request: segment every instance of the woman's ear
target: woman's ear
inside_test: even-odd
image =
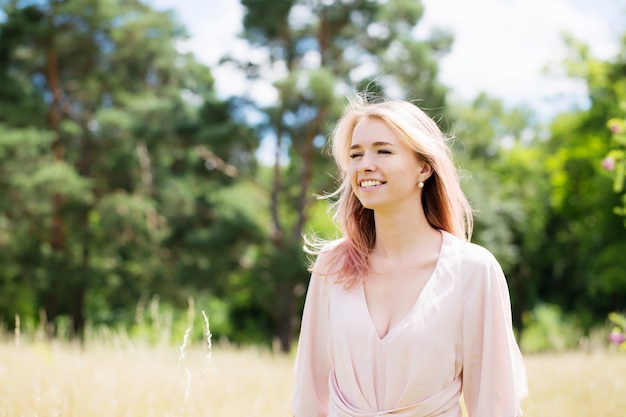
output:
[[[433,170],[430,164],[424,162],[420,171],[420,177],[422,181],[424,181],[429,178],[432,174]]]

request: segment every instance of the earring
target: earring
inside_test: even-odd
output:
[[[420,177],[418,184],[418,187],[421,188],[425,187],[424,186],[424,183]]]

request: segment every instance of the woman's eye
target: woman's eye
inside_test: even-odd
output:
[[[360,153],[352,153],[351,155],[350,153],[350,158],[354,159],[355,158],[362,156],[362,154]]]
[[[379,149],[378,152],[380,154],[391,154],[391,151],[384,149]]]

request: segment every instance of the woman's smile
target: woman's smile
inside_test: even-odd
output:
[[[371,189],[376,188],[385,184],[383,181],[377,180],[361,180],[360,185],[362,189],[366,189],[367,190]]]

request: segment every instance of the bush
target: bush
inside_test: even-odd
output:
[[[523,319],[524,329],[521,336],[520,349],[526,353],[532,353],[550,351],[560,351],[577,348],[580,340],[583,334],[582,330],[571,318],[565,317],[558,305],[548,304],[540,304],[530,312],[525,313],[522,318]]]

